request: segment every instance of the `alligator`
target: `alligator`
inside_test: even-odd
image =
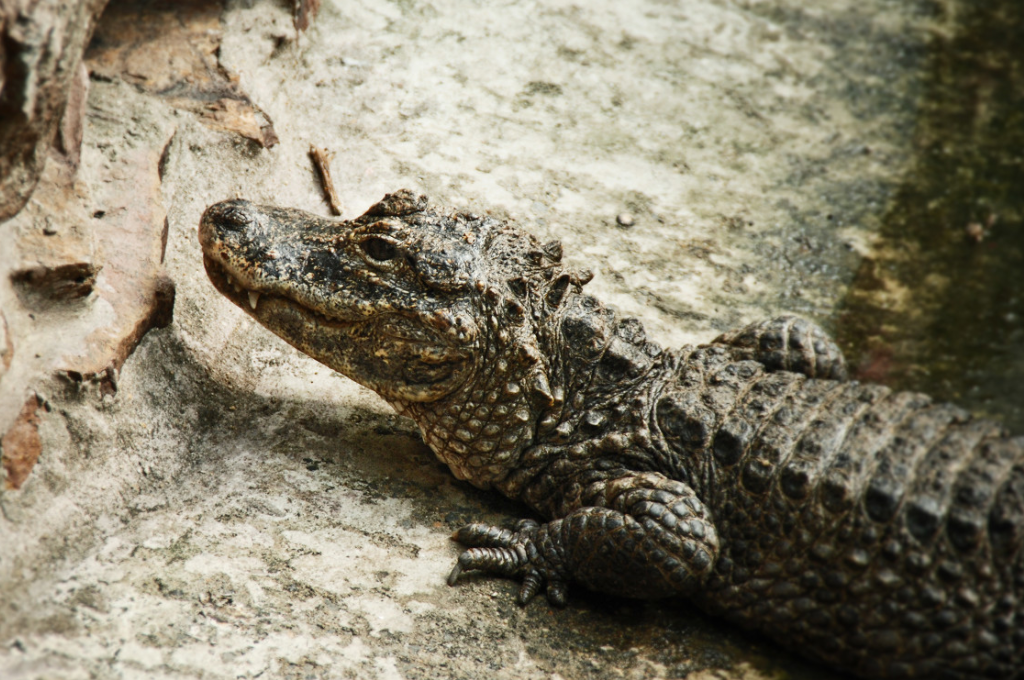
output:
[[[210,206],[201,217],[199,237],[209,278],[220,292],[294,347],[381,395],[399,413],[416,421],[426,443],[458,478],[521,501],[547,521],[522,520],[511,529],[474,523],[454,534],[465,547],[448,582],[471,570],[522,580],[516,599],[523,605],[543,589],[552,604],[565,605],[569,584],[633,599],[681,596],[705,611],[771,637],[804,656],[864,677],[917,678],[1024,678],[1024,438],[1011,436],[998,424],[921,395],[848,380],[842,353],[819,327],[787,315],[728,332],[708,344],[665,350],[649,339],[637,318],[623,318],[582,290],[593,274],[563,264],[560,242],[543,243],[503,220],[432,206],[425,197],[404,190],[388,195],[359,218],[347,221],[234,199]]]

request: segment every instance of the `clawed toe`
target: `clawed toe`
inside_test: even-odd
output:
[[[547,598],[553,605],[564,606],[567,600],[567,583],[545,566],[533,543],[540,526],[532,520],[524,520],[518,523],[515,531],[475,523],[462,527],[453,534],[452,538],[469,547],[459,557],[447,580],[448,586],[454,586],[465,572],[474,571],[506,577],[522,576],[523,580],[516,599],[520,605],[525,605],[536,596],[545,585]]]

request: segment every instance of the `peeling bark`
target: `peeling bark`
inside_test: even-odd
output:
[[[5,490],[19,490],[31,473],[42,451],[42,442],[38,430],[39,418],[37,412],[41,405],[38,398],[34,394],[25,403],[20,415],[0,440],[0,460],[6,473]]]
[[[0,122],[0,223],[18,213],[32,195],[42,173],[50,149],[62,120],[83,53],[107,0],[7,0],[0,4]],[[64,141],[75,138],[72,127]]]
[[[14,349],[7,324],[6,318],[2,310],[0,310],[0,380],[10,367],[13,357]]]
[[[128,82],[143,91],[158,95],[176,108],[194,113],[206,126],[236,133],[268,149],[279,143],[271,118],[241,88],[238,77],[220,62],[219,53],[222,31],[221,16],[223,9],[220,4],[192,0],[175,3],[155,3],[133,0],[114,4],[104,17],[86,57],[94,77]]]

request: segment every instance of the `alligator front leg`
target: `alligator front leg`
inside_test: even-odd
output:
[[[799,317],[785,315],[748,325],[721,335],[712,341],[711,345],[724,345],[737,350],[742,357],[755,360],[771,371],[782,370],[800,373],[810,378],[829,379],[843,381],[847,379],[846,363],[842,352],[836,344],[818,325]]]
[[[541,525],[525,519],[512,531],[475,523],[458,530],[453,538],[471,548],[463,553],[447,581],[453,586],[463,572],[473,570],[524,579],[517,600],[524,605],[546,584],[548,600],[557,605],[565,604],[568,584],[574,582],[596,591],[633,598],[656,598],[692,592],[711,572],[718,555],[718,535],[706,509],[689,486],[656,473],[623,472],[621,476],[592,483],[576,495],[579,501],[560,518]]]

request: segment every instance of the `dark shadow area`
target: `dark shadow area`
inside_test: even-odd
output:
[[[957,402],[975,413],[1003,421],[1014,433],[1024,433],[1024,132],[1024,4],[1009,1],[997,3],[964,3],[956,20],[956,35],[936,35],[915,137],[916,163],[890,209],[873,253],[863,261],[841,311],[837,333],[858,379],[880,382],[897,389],[922,391],[940,400]]]

